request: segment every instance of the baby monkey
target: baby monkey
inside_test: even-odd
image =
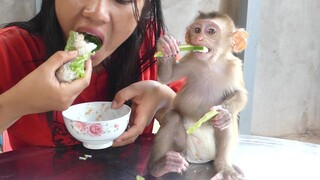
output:
[[[242,69],[242,60],[233,55],[234,52],[242,52],[245,48],[248,34],[245,30],[236,28],[231,18],[227,15],[216,12],[212,12],[206,13],[200,12],[191,25],[187,27],[185,38],[186,43],[197,46],[204,46],[208,48],[208,52],[193,52],[187,53],[184,57],[177,61],[175,57],[179,51],[179,42],[171,36],[164,35],[158,42],[157,49],[163,52],[163,57],[159,58],[157,62],[158,70],[158,80],[163,83],[167,84],[182,78],[186,79],[184,87],[177,94],[173,103],[173,109],[164,115],[159,121],[161,126],[155,138],[148,164],[150,175],[158,177],[170,172],[176,172],[180,173],[186,170],[189,164],[187,163],[204,163],[214,160],[214,166],[217,173],[211,180],[224,179],[228,179],[233,180],[244,179],[243,175],[234,169],[231,160],[233,149],[237,142],[238,136],[238,127],[237,118],[239,113],[245,106],[247,102],[247,91],[245,88]],[[211,119],[190,135],[187,135],[186,129],[200,119],[203,115],[212,110],[216,110],[220,113]]]

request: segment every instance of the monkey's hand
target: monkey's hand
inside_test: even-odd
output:
[[[165,35],[159,39],[157,43],[157,49],[158,51],[162,51],[163,55],[163,59],[166,59],[174,57],[180,52],[179,44],[181,43],[172,36],[170,35]]]
[[[210,179],[213,180],[226,180],[224,179],[233,180],[245,180],[245,179],[244,175],[236,171],[234,168],[230,167],[231,168],[225,168],[225,169],[218,172],[215,176]]]
[[[231,113],[226,109],[219,105],[220,106],[214,106],[210,109],[213,110],[215,110],[219,112],[219,114],[214,117],[211,122],[212,122],[213,126],[218,129],[223,130],[229,127],[231,123]]]
[[[186,170],[189,165],[188,163],[180,153],[172,151],[169,151],[154,165],[152,169],[150,169],[150,174],[155,177],[159,177],[167,173],[172,172],[181,173]]]

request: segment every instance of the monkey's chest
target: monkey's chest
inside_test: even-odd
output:
[[[186,160],[191,163],[205,163],[214,160],[216,151],[215,147],[214,130],[211,124],[207,122],[208,123],[204,124],[198,129],[193,133],[187,136],[187,146],[186,150],[185,155]],[[191,126],[194,122],[189,120],[184,120],[184,125],[186,129]]]
[[[219,87],[215,87],[215,86],[211,84],[206,82],[204,84],[198,83],[200,82],[192,83],[188,82],[185,86],[177,95],[174,102],[174,105],[177,110],[183,114],[187,116],[197,118],[201,118],[205,113],[209,111],[209,109],[216,105],[218,105],[221,103],[223,95],[223,90]]]

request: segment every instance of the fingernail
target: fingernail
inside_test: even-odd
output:
[[[77,55],[77,50],[71,50],[73,51],[68,51],[68,54],[73,56]]]
[[[113,100],[115,101],[112,101],[112,103],[111,107],[112,109],[116,109],[117,107],[117,101]]]

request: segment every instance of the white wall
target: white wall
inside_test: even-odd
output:
[[[256,62],[254,88],[252,92],[253,96],[252,111],[251,128],[249,133],[257,135],[278,136],[295,133],[301,133],[311,130],[320,130],[320,76],[320,22],[318,18],[320,15],[320,1],[316,0],[283,0],[279,1],[275,0],[262,0],[261,8],[257,59],[250,59]],[[190,1],[186,0],[181,1],[163,0],[164,11],[170,33],[183,40],[186,25],[190,22],[198,10],[208,10],[217,9],[218,0],[194,0]]]
[[[311,130],[320,129],[320,60],[320,30],[320,22],[318,17],[320,16],[320,2],[317,0],[302,0],[298,1],[292,0],[266,0],[262,1],[260,27],[260,36],[258,44],[258,56],[256,70],[256,76],[253,107],[252,133],[255,134],[276,136]]]
[[[20,21],[27,20],[33,17],[35,14],[36,9],[35,0],[0,0],[0,25],[4,23],[6,23],[14,21]]]

